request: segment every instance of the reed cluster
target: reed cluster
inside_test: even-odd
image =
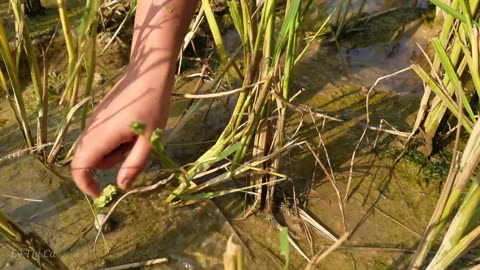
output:
[[[183,181],[165,201],[167,205],[177,198],[194,193],[219,182],[210,181],[197,187],[191,180],[208,169],[218,161],[232,155],[229,172],[224,174],[222,178],[229,179],[252,169],[251,164],[244,164],[247,158],[256,161],[255,177],[251,177],[249,183],[241,190],[252,189],[256,201],[260,201],[259,206],[271,208],[273,199],[274,183],[286,177],[274,172],[278,172],[283,150],[287,144],[285,137],[285,126],[286,104],[292,96],[291,84],[294,67],[311,43],[299,50],[299,29],[313,1],[288,0],[284,16],[279,20],[277,16],[277,0],[267,0],[257,4],[253,1],[229,1],[228,5],[233,24],[241,42],[241,46],[234,55],[228,56],[225,50],[217,22],[208,0],[202,0],[200,14],[205,14],[208,23],[222,63],[220,73],[208,89],[200,89],[201,93],[206,94],[228,79],[229,70],[236,73],[242,81],[242,88],[238,95],[236,106],[227,125],[212,147],[199,157],[194,164],[185,168]],[[193,114],[187,112],[170,134],[175,134]],[[188,111],[193,112],[207,101],[200,99],[192,103]],[[168,142],[174,135],[170,135],[164,140]],[[243,59],[237,59],[238,55],[242,55]],[[324,23],[318,34],[324,27]]]
[[[426,265],[427,269],[445,269],[469,250],[480,236],[480,228],[478,224],[480,217],[479,207],[480,199],[479,178],[476,174],[480,158],[480,134],[479,107],[475,103],[480,96],[478,20],[480,13],[478,7],[479,1],[453,0],[449,6],[438,0],[431,0],[441,10],[440,14],[444,17],[442,32],[432,43],[435,53],[433,62],[430,61],[431,70],[430,74],[417,65],[412,65],[414,69],[427,85],[423,99],[428,100],[433,92],[434,96],[424,122],[425,135],[427,146],[427,155],[431,152],[432,139],[438,134],[439,125],[451,114],[457,122],[456,129],[457,134],[453,158],[449,174],[444,186],[438,203],[425,233],[410,266],[411,269],[418,269]],[[432,260],[428,263],[424,263],[436,240],[440,238],[440,233],[446,226],[447,231]],[[467,143],[464,148],[460,150],[459,141],[462,130],[466,131],[469,137]],[[472,82],[474,89],[465,89],[466,82]]]

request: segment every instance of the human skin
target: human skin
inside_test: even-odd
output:
[[[129,124],[136,121],[145,123],[147,137],[157,128],[163,128],[166,124],[177,59],[184,38],[199,0],[139,0],[137,5],[130,61],[124,75],[98,106],[90,117],[86,128],[79,139],[71,165],[73,179],[78,187],[84,192],[93,197],[99,197],[101,190],[100,186],[91,174],[92,170],[100,170],[109,169],[123,161],[117,175],[117,185],[122,189],[127,189],[144,166],[151,152],[151,146],[145,137],[136,135],[129,129]]]

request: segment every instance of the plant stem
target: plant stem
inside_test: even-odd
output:
[[[480,202],[480,190],[479,181],[480,179],[476,178],[471,180],[473,180],[470,188],[462,204],[458,210],[457,213],[453,219],[447,232],[443,239],[443,241],[433,260],[431,262],[429,267],[433,266],[450,252],[452,248],[456,246],[464,235],[469,232],[466,231],[471,221],[475,224],[476,220],[471,220]]]
[[[47,127],[47,115],[48,113],[45,109],[43,105],[43,96],[41,79],[40,70],[36,54],[34,50],[29,30],[25,21],[22,11],[21,5],[21,1],[15,0],[10,0],[11,5],[15,16],[17,27],[18,33],[22,38],[22,42],[26,55],[29,65],[32,81],[32,83],[37,103],[37,109],[38,113],[37,122],[37,145],[42,145],[46,143]]]
[[[85,42],[88,42],[86,62],[87,80],[86,78],[85,95],[86,97],[91,95],[91,91],[93,86],[93,82],[95,73],[96,61],[97,56],[96,53],[97,52],[96,47],[97,36],[98,20],[97,16],[93,16],[91,25],[90,29],[91,29],[90,35]],[[86,105],[83,109],[81,119],[81,131],[85,128],[86,124],[87,112],[88,110]],[[91,1],[94,2],[90,8],[90,12],[95,12],[98,8],[98,1]]]
[[[456,246],[451,249],[449,253],[448,253],[436,263],[428,268],[430,270],[440,270],[447,269],[449,265],[459,258],[470,248],[471,248],[474,243],[480,239],[480,226],[478,226],[468,234],[460,240]]]
[[[33,148],[34,144],[29,125],[29,122],[22,94],[22,88],[20,82],[17,68],[11,52],[4,26],[2,18],[0,18],[0,53],[3,59],[10,82],[12,91],[10,93],[13,97],[15,107],[11,107],[20,120],[20,124],[22,132],[28,148]]]
[[[452,213],[456,206],[458,201],[461,197],[466,186],[477,166],[480,162],[480,121],[477,121],[474,127],[467,143],[461,160],[457,168],[452,168],[449,174],[448,183],[452,180],[454,181],[452,190],[446,194],[447,190],[442,191],[442,197],[448,194],[448,198],[443,208],[438,204],[436,208],[428,227],[427,231],[424,236],[408,269],[419,269],[421,266],[425,257],[432,246],[434,241],[438,235],[450,218]]]

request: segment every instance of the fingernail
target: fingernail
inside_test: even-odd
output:
[[[128,189],[130,187],[131,183],[130,179],[128,178],[126,178],[122,180],[121,183],[120,183],[123,189]]]
[[[92,197],[95,198],[99,197],[101,194],[101,188],[98,183],[94,182],[92,182],[89,187],[90,191],[91,192],[89,192]]]

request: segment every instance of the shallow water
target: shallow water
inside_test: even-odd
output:
[[[182,208],[166,209],[160,206],[170,187],[128,198],[122,202],[113,217],[119,225],[105,237],[111,252],[106,252],[101,240],[97,246],[97,255],[93,251],[94,233],[92,215],[83,196],[75,187],[70,178],[68,168],[59,169],[58,176],[26,157],[0,163],[0,193],[27,198],[44,200],[38,204],[0,196],[0,210],[7,213],[25,228],[34,230],[49,243],[67,265],[73,269],[96,269],[104,265],[117,265],[166,257],[171,260],[168,264],[151,267],[147,269],[223,269],[222,257],[228,237],[237,233],[255,256],[248,256],[249,269],[281,269],[283,264],[279,249],[278,233],[269,217],[258,215],[239,220],[233,219],[243,216],[242,199],[234,195],[215,201]],[[362,125],[365,121],[365,88],[373,84],[377,78],[406,67],[420,56],[415,44],[426,45],[431,34],[436,32],[419,17],[393,23],[391,33],[403,29],[393,41],[399,45],[395,52],[389,53],[390,40],[379,40],[362,43],[345,41],[338,50],[334,45],[321,46],[316,42],[296,70],[295,86],[306,90],[296,99],[328,114],[346,119],[343,123],[312,121],[309,115],[305,116],[300,136],[313,144],[318,144],[317,128],[322,132],[339,190],[343,197],[348,182],[351,155],[363,130]],[[356,156],[348,202],[345,211],[347,230],[357,229],[345,246],[329,256],[318,269],[404,269],[409,255],[414,248],[429,218],[435,203],[437,181],[430,185],[417,183],[417,168],[403,164],[390,171],[391,160],[385,154],[395,142],[394,136],[381,134],[376,149],[370,147],[378,134],[374,132],[368,132],[369,145],[362,143]],[[295,187],[307,211],[335,235],[340,237],[344,231],[335,190],[306,149],[296,149],[290,155],[291,163],[287,170],[295,181]],[[380,84],[370,99],[371,125],[378,125],[381,119],[385,119],[399,130],[408,132],[418,107],[421,84],[412,71]],[[231,109],[226,101],[214,102],[206,118],[209,104],[205,104],[189,125],[167,149],[178,160],[186,163],[195,159],[221,131]],[[331,243],[311,228],[306,232],[303,222],[284,208],[276,217],[287,225],[306,254],[311,256]],[[22,148],[22,142],[12,116],[4,100],[0,100],[0,157]],[[379,1],[367,1],[366,11],[371,12],[386,10],[397,7],[413,7],[424,4],[416,1]],[[28,262],[20,258],[13,258],[8,250],[0,246],[0,268],[12,263],[11,269],[32,269]],[[171,112],[170,124],[177,121],[188,101],[177,99]],[[149,166],[146,173],[137,180],[136,185],[152,184],[156,170],[156,166]],[[322,1],[316,1],[316,12],[309,20],[318,21],[330,7]],[[303,269],[307,262],[293,250],[291,256],[291,269]],[[114,181],[115,170],[97,173],[96,177],[105,185]],[[195,80],[179,81],[177,92],[187,92],[194,87]],[[291,116],[288,129],[294,129],[301,119],[297,116]],[[320,158],[326,162],[325,153],[320,151]],[[311,235],[311,246],[306,239],[307,234]]]
[[[339,42],[339,49],[333,42],[326,46],[317,43],[308,52],[297,71],[301,86],[315,89],[326,82],[345,81],[349,83],[370,87],[379,78],[393,73],[408,67],[412,62],[423,64],[425,60],[419,46],[428,51],[427,46],[431,38],[435,36],[438,31],[435,26],[425,22],[427,10],[414,8],[425,5],[416,1],[367,1],[364,11],[372,14],[370,19],[366,20],[362,23],[356,24],[350,35]],[[421,81],[413,71],[409,71],[382,82],[378,85],[377,89],[386,91],[390,91],[402,94],[421,93],[423,86]],[[317,17],[325,11],[318,5],[318,12],[309,18],[313,23],[320,24]],[[386,15],[376,17],[376,15],[390,10]]]

